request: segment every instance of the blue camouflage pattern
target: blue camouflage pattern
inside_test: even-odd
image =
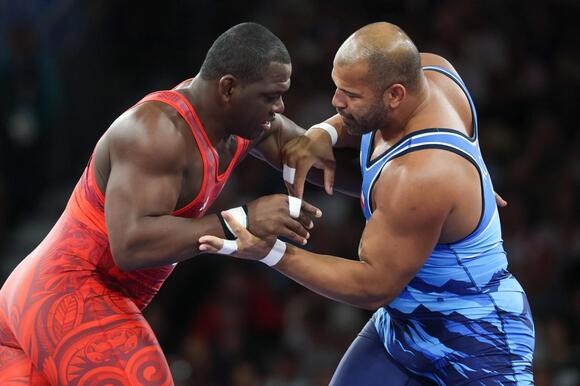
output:
[[[472,163],[480,174],[483,197],[482,215],[477,227],[467,238],[451,244],[438,244],[421,269],[397,298],[374,314],[373,321],[386,349],[396,362],[413,373],[427,377],[441,385],[533,385],[532,363],[534,347],[534,327],[529,305],[523,288],[507,269],[508,264],[501,234],[501,227],[491,179],[481,154],[477,132],[477,116],[473,101],[462,80],[455,74],[441,67],[423,67],[447,75],[461,87],[467,96],[473,116],[473,136],[470,138],[455,130],[433,128],[417,131],[403,138],[377,158],[371,161],[373,132],[362,136],[360,159],[363,181],[361,199],[364,214],[368,222],[372,214],[370,197],[374,183],[388,161],[412,151],[436,148],[454,152]]]

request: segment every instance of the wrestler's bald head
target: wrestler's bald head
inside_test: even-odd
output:
[[[363,27],[350,36],[339,49],[335,57],[334,64],[339,66],[346,65],[355,65],[366,64],[368,68],[368,79],[378,92],[382,92],[395,83],[401,83],[409,92],[416,90],[419,80],[421,65],[419,52],[410,38],[396,25],[385,22],[377,22]]]

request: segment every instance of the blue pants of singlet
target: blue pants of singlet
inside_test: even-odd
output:
[[[330,383],[330,386],[420,386],[435,385],[430,380],[413,374],[397,365],[386,350],[378,334],[372,318],[365,326],[351,345],[341,360],[336,370]]]

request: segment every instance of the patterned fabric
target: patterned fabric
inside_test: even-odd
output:
[[[468,98],[473,117],[473,136],[469,138],[455,130],[431,128],[415,132],[403,138],[383,154],[371,161],[373,133],[365,134],[361,141],[361,167],[363,178],[361,201],[367,222],[372,215],[371,191],[381,171],[390,160],[413,151],[434,148],[454,152],[473,164],[479,172],[483,199],[480,221],[476,229],[465,239],[449,244],[438,244],[421,269],[396,299],[376,312],[374,316],[374,324],[389,354],[401,365],[413,373],[423,375],[442,385],[477,384],[533,384],[532,361],[534,345],[534,327],[526,296],[521,286],[507,269],[507,260],[503,245],[500,222],[491,179],[482,157],[478,141],[477,118],[474,104],[463,82],[457,75],[439,67],[425,67],[424,70],[438,71],[448,76],[462,88]]]
[[[172,385],[173,381],[166,360],[153,332],[141,313],[158,291],[173,269],[174,265],[123,272],[115,265],[109,246],[104,214],[105,198],[96,183],[92,158],[73,192],[64,213],[44,240],[12,273],[0,291],[0,385],[23,385]],[[190,203],[172,214],[184,217],[201,217],[212,204],[223,187],[232,169],[248,149],[249,141],[237,137],[237,151],[225,172],[218,176],[218,157],[193,110],[185,98],[175,91],[164,91],[149,95],[139,103],[152,100],[164,102],[174,107],[190,126],[201,153],[204,165],[203,183],[199,193]]]

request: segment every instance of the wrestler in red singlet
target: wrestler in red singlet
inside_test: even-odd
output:
[[[113,123],[99,142],[60,219],[39,246],[17,266],[0,290],[0,386],[21,385],[173,385],[168,365],[151,328],[141,314],[173,269],[174,263],[200,254],[198,239],[205,234],[226,235],[226,226],[216,214],[204,215],[217,197],[233,169],[252,146],[252,154],[281,169],[283,145],[305,131],[282,115],[284,108],[282,96],[290,88],[291,60],[285,45],[266,28],[255,23],[241,23],[222,33],[211,46],[197,76],[172,90],[153,93]],[[288,196],[279,194],[258,198],[246,204],[248,229],[263,236],[280,236],[304,245],[313,219],[321,214],[318,209],[303,201],[299,217],[290,217]],[[203,117],[204,129],[197,114]]]
[[[168,365],[153,332],[141,314],[173,269],[173,265],[123,272],[118,269],[111,255],[104,216],[104,196],[96,184],[92,158],[75,188],[62,216],[42,243],[13,271],[0,292],[0,385],[156,385],[173,385]],[[174,216],[201,217],[217,197],[237,162],[247,151],[251,141],[237,137],[236,153],[224,173],[218,175],[218,156],[188,100],[177,91],[160,91],[147,96],[138,103],[153,101],[166,103],[176,109],[190,127],[203,161],[203,179],[199,193],[188,205],[174,212]]]

